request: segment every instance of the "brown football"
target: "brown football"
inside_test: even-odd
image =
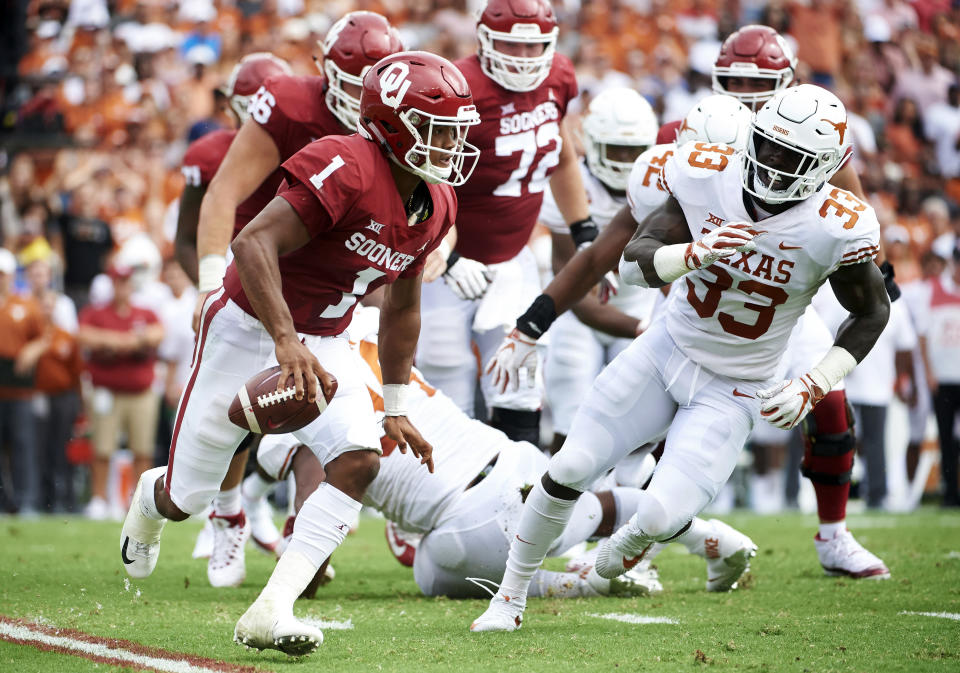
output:
[[[314,403],[308,402],[305,394],[301,400],[296,400],[292,374],[288,376],[287,386],[277,391],[280,368],[278,364],[261,372],[250,378],[234,397],[229,408],[229,418],[235,425],[259,434],[283,434],[295,431],[304,427],[317,418],[326,408],[336,391],[336,383],[328,396],[324,395],[322,389]]]

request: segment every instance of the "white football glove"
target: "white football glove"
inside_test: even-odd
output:
[[[815,373],[811,372],[800,377],[783,381],[775,386],[758,392],[757,396],[761,401],[761,416],[774,426],[783,429],[791,429],[797,426],[814,407],[829,391],[829,385],[825,382],[819,383],[814,379]]]
[[[604,276],[599,285],[599,300],[601,304],[606,304],[614,296],[618,294],[619,286],[619,279],[615,271],[609,271]]]
[[[493,274],[486,265],[480,262],[460,256],[451,264],[447,268],[443,275],[445,282],[460,299],[469,300],[479,299],[483,297],[493,278]]]
[[[537,364],[536,341],[514,328],[502,342],[495,354],[487,364],[485,374],[494,374],[492,383],[495,388],[499,386],[501,393],[505,392],[509,384],[515,392],[519,389],[520,369],[526,369],[526,382],[528,387],[534,387]]]
[[[720,259],[729,257],[738,252],[748,252],[757,248],[753,238],[763,232],[751,229],[749,223],[741,222],[721,226],[706,234],[698,241],[688,244],[684,260],[688,270],[695,270],[712,264]]]

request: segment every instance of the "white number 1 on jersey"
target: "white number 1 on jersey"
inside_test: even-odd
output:
[[[343,316],[357,301],[360,295],[365,294],[370,283],[385,275],[385,272],[374,268],[365,268],[357,273],[351,293],[342,293],[342,299],[337,305],[330,305],[320,314],[320,318],[338,318]]]
[[[332,174],[332,173],[346,164],[339,154],[333,157],[330,164],[321,171],[311,176],[309,180],[312,185],[319,191],[322,187],[324,180]]]

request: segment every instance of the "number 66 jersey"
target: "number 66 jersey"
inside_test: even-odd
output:
[[[819,287],[841,266],[871,262],[879,250],[879,226],[874,209],[847,192],[827,183],[817,192],[783,212],[757,222],[753,229],[764,232],[755,238],[756,251],[739,253],[679,278],[665,311],[666,329],[687,356],[718,374],[746,380],[763,380],[774,376],[791,332]],[[741,155],[727,145],[692,142],[681,147],[664,165],[660,184],[679,202],[694,242],[721,225],[753,221],[744,203]]]

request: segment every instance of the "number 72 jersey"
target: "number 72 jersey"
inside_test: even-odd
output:
[[[879,249],[879,225],[873,209],[848,192],[827,184],[812,196],[783,212],[756,223],[755,229],[764,233],[755,238],[757,250],[732,256],[680,278],[666,309],[667,330],[687,356],[715,373],[740,379],[763,380],[773,376],[792,330],[819,287],[841,266],[872,262]],[[693,142],[680,147],[664,166],[660,183],[679,202],[694,241],[721,225],[737,222],[752,222],[743,202],[741,177],[742,161],[731,146]]]

